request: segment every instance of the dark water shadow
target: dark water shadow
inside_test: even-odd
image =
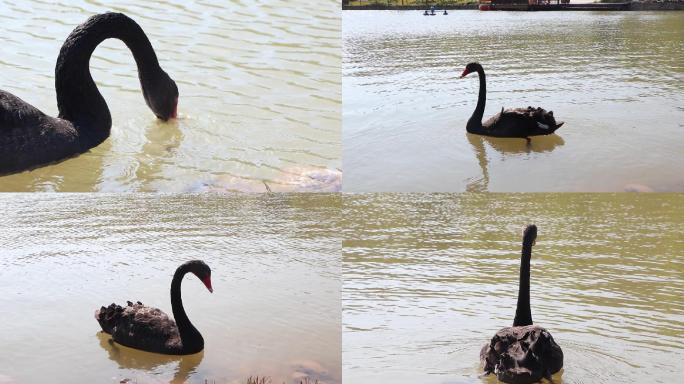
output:
[[[551,376],[550,381],[548,378],[544,378],[537,383],[544,384],[563,384],[564,382],[562,378],[563,373],[565,368],[561,368],[561,370]],[[487,375],[483,374],[478,375],[478,378],[481,384],[498,384],[502,382],[497,379],[496,374],[492,373]]]
[[[151,371],[164,366],[176,363],[177,364],[171,384],[179,384],[187,382],[190,376],[195,373],[197,368],[203,359],[204,355],[203,351],[190,355],[166,355],[155,353],[147,352],[127,347],[114,342],[109,334],[99,331],[96,335],[100,342],[100,345],[108,354],[109,359],[117,363],[119,368],[140,370],[145,371]]]
[[[112,146],[110,140],[106,140],[97,147],[91,149],[85,153],[72,156],[68,158],[46,165],[39,166],[31,170],[4,176],[0,176],[0,191],[6,192],[37,191],[60,192],[96,192],[103,176],[105,154],[110,151]]]
[[[474,151],[479,165],[481,169],[482,177],[471,178],[467,182],[466,187],[466,191],[471,192],[485,192],[489,191],[489,183],[490,179],[488,170],[489,160],[487,156],[486,144],[497,152],[501,154],[504,159],[513,155],[550,152],[559,147],[564,145],[565,141],[559,136],[555,134],[546,136],[539,136],[532,138],[529,144],[525,139],[509,138],[497,138],[466,133],[466,136]]]
[[[112,152],[113,142],[111,136],[103,142],[85,153],[61,160],[53,164],[38,167],[30,171],[7,176],[9,187],[1,190],[13,191],[17,190],[42,191],[48,186],[56,192],[96,192],[104,180],[107,156]],[[163,177],[163,165],[173,162],[177,148],[181,145],[183,138],[177,119],[166,122],[155,119],[152,123],[140,125],[145,131],[146,142],[136,157],[139,165],[136,169],[136,178],[134,182],[139,183],[142,191],[154,191],[153,182]],[[11,187],[17,185],[16,189]]]

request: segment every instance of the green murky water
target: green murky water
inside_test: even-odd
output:
[[[592,192],[596,191],[651,190],[667,192],[684,191],[684,179],[678,165],[684,163],[684,38],[684,23],[680,12],[501,12],[453,11],[447,16],[424,17],[420,11],[343,11],[343,150],[345,172],[344,189],[351,192],[520,191]],[[528,148],[523,139],[491,139],[465,133],[465,126],[477,103],[478,83],[476,75],[459,80],[466,63],[479,60],[487,74],[487,101],[485,119],[508,107],[543,106],[566,124],[555,135],[534,139]]]
[[[631,383],[636,382],[669,383],[678,381],[684,352],[681,342],[684,324],[684,196],[667,194],[645,195],[623,194],[474,194],[458,195],[436,194],[379,194],[344,198],[345,235],[343,254],[343,372],[345,383],[469,383],[496,382],[493,378],[479,378],[479,349],[501,328],[512,325],[517,297],[521,234],[524,224],[535,223],[540,229],[531,264],[531,301],[533,320],[550,331],[565,353],[563,375],[556,375],[555,383]]]
[[[3,214],[0,220],[0,306],[2,352],[0,356],[0,382],[13,384],[57,382],[118,383],[126,378],[136,383],[245,383],[249,376],[269,376],[273,383],[299,384],[304,376],[325,383],[341,383],[340,338],[340,240],[335,229],[341,203],[339,196],[303,194],[242,196],[153,196],[50,194],[0,195]],[[171,314],[169,287],[175,268],[186,260],[203,259],[212,269],[213,295],[196,278],[187,276],[182,286],[183,302],[189,317],[205,339],[204,353],[185,357],[158,355],[110,344],[101,333],[92,313],[102,305],[138,300]]]
[[[85,191],[124,192],[137,191],[187,192],[238,190],[266,192],[265,182],[273,191],[332,191],[340,189],[341,159],[340,11],[338,1],[326,0],[317,5],[315,13],[300,11],[310,5],[305,0],[231,1],[210,0],[193,2],[73,1],[63,4],[33,0],[18,2],[0,0],[0,88],[16,95],[52,116],[57,114],[54,81],[54,69],[60,48],[71,31],[93,14],[109,11],[124,12],[138,22],[151,40],[162,66],[177,82],[179,89],[179,119],[166,123],[156,120],[143,100],[133,56],[119,40],[107,40],[97,48],[91,61],[91,72],[112,113],[112,134],[108,140],[84,155],[30,172],[0,178],[0,191]]]

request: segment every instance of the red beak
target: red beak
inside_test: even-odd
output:
[[[472,72],[468,71],[468,69],[466,68],[461,75],[460,78],[462,78],[466,76],[470,73]]]
[[[213,290],[211,282],[211,277],[209,276],[205,277],[207,278],[202,279],[202,281],[208,290],[212,293],[213,293]]]

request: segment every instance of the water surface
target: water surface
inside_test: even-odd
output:
[[[190,196],[175,197],[51,194],[0,195],[3,214],[0,220],[0,345],[0,383],[118,383],[127,379],[137,383],[245,383],[249,376],[268,376],[275,383],[298,384],[304,376],[325,383],[341,383],[340,241],[335,228],[341,200],[333,195],[296,194],[216,197]],[[182,286],[183,301],[189,318],[206,339],[203,353],[184,357],[159,355],[110,344],[92,314],[102,305],[138,300],[172,314],[168,289],[176,266],[191,259],[202,259],[212,268],[213,295],[192,275],[186,276]]]
[[[384,194],[345,198],[344,216],[345,236],[343,252],[343,372],[345,383],[495,383],[494,377],[479,378],[479,350],[500,329],[512,324],[516,306],[522,227],[535,222],[540,231],[531,261],[531,304],[534,323],[547,327],[564,351],[565,362],[562,374],[554,376],[554,383],[671,383],[679,380],[684,359],[681,337],[684,332],[684,195],[582,194],[458,195]]]
[[[0,178],[0,191],[169,191],[176,192],[218,190],[266,191],[265,183],[274,191],[327,191],[339,189],[341,161],[340,11],[338,1],[328,0],[317,5],[315,13],[300,11],[310,4],[305,1],[167,1],[142,3],[133,1],[72,1],[65,5],[41,1],[8,2],[0,0],[0,88],[16,95],[52,116],[57,115],[54,85],[54,67],[61,45],[72,30],[92,15],[107,11],[124,12],[138,22],[151,40],[162,66],[179,85],[179,120],[166,123],[158,121],[144,103],[133,58],[126,46],[118,40],[107,40],[97,48],[91,61],[91,72],[112,113],[112,135],[108,140],[85,155],[31,172]]]
[[[678,165],[684,163],[684,25],[680,12],[500,12],[454,11],[447,16],[424,17],[420,11],[343,11],[343,133],[346,191],[614,191],[633,190],[684,191],[684,179]],[[465,126],[475,107],[478,91],[477,75],[458,80],[467,62],[480,61],[487,72],[488,99],[484,118],[510,107],[540,106],[554,111],[556,118],[567,123],[555,135],[534,139],[530,148],[523,139],[491,139],[465,133]]]

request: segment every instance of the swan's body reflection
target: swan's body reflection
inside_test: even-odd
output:
[[[23,190],[44,191],[92,192],[112,188],[109,184],[103,185],[103,181],[112,180],[112,172],[119,173],[117,160],[111,160],[111,154],[118,151],[113,148],[113,140],[110,138],[86,154],[75,157],[67,161],[26,172],[11,175],[3,176],[2,185],[0,191],[19,191]],[[139,129],[144,129],[146,140],[141,149],[134,154],[136,165],[135,177],[141,184],[139,188],[143,191],[153,191],[157,190],[156,182],[164,178],[164,165],[172,163],[178,149],[182,145],[184,138],[180,120],[165,122],[149,119],[140,124]],[[129,124],[137,123],[136,119]]]
[[[466,191],[471,192],[484,192],[489,191],[489,174],[488,169],[489,161],[485,144],[486,143],[493,149],[501,154],[504,159],[509,156],[536,152],[541,153],[553,151],[557,147],[561,146],[565,144],[564,140],[559,136],[554,134],[546,136],[537,137],[529,143],[525,141],[517,139],[491,137],[467,133],[466,137],[473,148],[477,158],[483,177],[467,180]]]
[[[127,124],[145,131],[145,141],[141,148],[134,153],[135,165],[135,178],[140,184],[140,190],[144,192],[156,191],[158,187],[154,183],[164,178],[164,165],[172,163],[178,149],[182,144],[184,136],[180,128],[180,119],[161,121],[157,119],[135,119]],[[115,161],[107,160],[113,152],[113,140],[109,138],[87,156],[80,156],[71,160],[72,164],[81,163],[79,167],[68,168],[66,173],[61,177],[60,190],[70,191],[74,189],[74,185],[79,184],[96,192],[103,187],[107,190],[109,185],[102,185],[102,181],[111,179],[111,171],[120,172]],[[38,174],[36,178],[39,183],[43,180],[43,174]],[[44,174],[60,174],[53,170]]]
[[[18,173],[2,177],[0,191],[21,191],[25,190],[32,191],[57,192],[96,192],[103,176],[106,158],[112,148],[112,140],[107,140],[87,153],[60,163],[35,169],[29,172]]]
[[[190,355],[167,355],[148,352],[127,347],[114,342],[109,335],[103,332],[97,332],[96,336],[100,340],[100,345],[108,354],[109,359],[117,363],[120,368],[152,371],[160,367],[173,364],[177,364],[174,376],[170,383],[175,384],[185,383],[195,371],[203,359],[204,355],[204,351]]]

